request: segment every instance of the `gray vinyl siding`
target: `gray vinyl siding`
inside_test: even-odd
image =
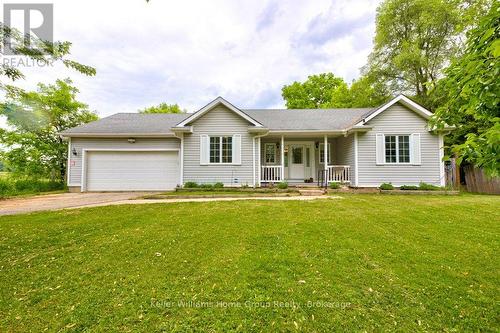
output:
[[[124,149],[180,149],[180,140],[176,138],[160,138],[156,139],[142,138],[136,138],[136,142],[132,144],[127,141],[127,138],[71,138],[70,149],[69,178],[68,186],[81,186],[82,164],[82,149]],[[76,148],[77,156],[72,155],[72,148]]]
[[[246,185],[253,186],[253,164],[252,160],[253,154],[253,136],[248,133],[248,128],[251,124],[247,121],[232,111],[221,105],[219,105],[202,116],[192,122],[193,134],[184,134],[184,182],[191,181],[199,183],[210,183],[221,182],[228,186],[235,186]],[[241,165],[223,164],[218,164],[200,165],[200,135],[217,136],[231,136],[236,134],[241,134]]]
[[[339,137],[335,139],[335,143],[333,147],[334,155],[333,154],[334,160],[334,165],[350,165],[350,171],[349,176],[352,185],[354,183],[355,171],[355,160],[354,137],[354,133],[346,137]]]
[[[427,129],[427,121],[416,113],[397,103],[386,110],[368,122],[367,125],[372,126],[372,130],[365,133],[358,133],[358,173],[359,181],[358,186],[363,187],[371,187],[378,186],[382,183],[389,182],[396,186],[406,185],[418,185],[419,182],[424,182],[436,185],[440,185],[439,136],[430,133]],[[405,134],[420,133],[421,139],[421,165],[376,165],[376,133],[391,134]]]

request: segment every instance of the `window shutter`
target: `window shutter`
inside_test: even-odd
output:
[[[200,135],[200,164],[208,164],[209,162],[209,139],[208,135]]]
[[[378,133],[376,135],[376,164],[384,164],[385,162],[385,149],[384,134]]]
[[[411,163],[415,165],[420,165],[421,163],[421,148],[420,137],[420,133],[415,133],[411,135],[410,146],[410,150],[411,154],[410,159]]]
[[[235,134],[232,138],[232,163],[235,164],[241,164],[241,135],[239,134]]]

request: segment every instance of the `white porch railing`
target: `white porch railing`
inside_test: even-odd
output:
[[[328,166],[327,167],[327,181],[328,183],[333,182],[346,183],[350,183],[350,166],[348,165],[330,165]]]
[[[261,181],[264,182],[279,182],[283,179],[281,179],[282,171],[281,172],[282,167],[280,165],[276,166],[274,165],[272,166],[262,166],[261,173]]]

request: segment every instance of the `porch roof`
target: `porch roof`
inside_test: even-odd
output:
[[[348,109],[247,109],[241,110],[259,122],[272,131],[327,131],[344,130],[349,128],[363,119],[363,117],[373,111],[373,108],[352,108]]]

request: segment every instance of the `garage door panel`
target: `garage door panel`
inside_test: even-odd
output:
[[[91,151],[87,153],[86,173],[87,185],[86,189],[89,191],[109,191],[132,190],[166,190],[173,189],[178,184],[179,176],[179,161],[177,152],[154,151],[142,152],[135,151],[131,152],[119,151]]]

